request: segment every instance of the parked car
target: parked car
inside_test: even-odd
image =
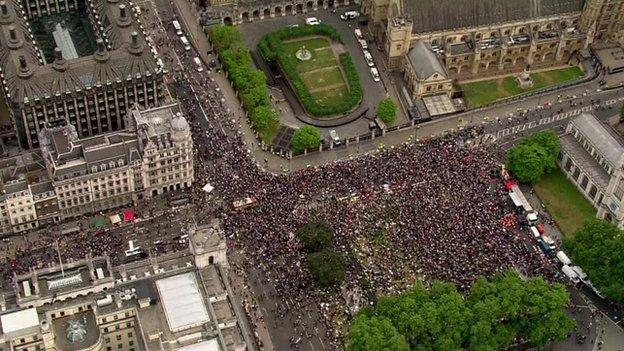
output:
[[[368,50],[363,50],[363,53],[366,61],[369,67],[373,67],[375,64],[372,56]]]
[[[354,33],[357,39],[363,39],[363,35],[362,32],[359,28],[355,28],[357,29],[354,29]]]
[[[367,42],[365,40],[361,39],[358,40],[358,41],[361,46],[363,50],[367,50],[368,48]]]
[[[331,139],[333,143],[333,144],[337,146],[341,144],[341,141],[337,134],[338,133],[334,130],[330,130],[329,133]]]
[[[356,18],[361,14],[357,11],[348,11],[340,15],[340,18],[343,20],[351,20]]]
[[[317,25],[321,23],[321,21],[315,17],[310,17],[306,18],[306,24],[309,25]]]
[[[371,74],[375,82],[380,82],[380,76],[378,71],[376,67],[372,67],[371,69],[370,67]]]

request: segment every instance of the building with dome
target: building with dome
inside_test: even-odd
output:
[[[126,124],[128,128],[120,131],[91,137],[81,138],[73,125],[44,129],[38,134],[41,151],[58,205],[59,216],[61,220],[86,214],[134,204],[140,201],[166,192],[190,187],[194,179],[193,154],[193,146],[189,124],[183,116],[178,105],[174,104],[147,110],[134,109],[129,112]]]

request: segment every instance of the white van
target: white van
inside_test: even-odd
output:
[[[377,69],[378,68],[372,67],[370,70],[374,81],[377,82],[381,81],[379,73]]]
[[[306,20],[305,20],[307,25],[318,25],[322,22],[315,17],[308,17],[310,18],[306,18]]]
[[[194,61],[197,67],[197,71],[200,72],[202,72],[204,70],[202,61],[201,60],[199,57],[194,57],[193,61]]]
[[[189,42],[187,38],[185,36],[181,36],[180,39],[184,46],[185,51],[190,51],[191,47]]]
[[[566,265],[564,265],[561,270],[572,282],[576,284],[577,283],[579,282],[579,278],[577,274],[570,266]]]
[[[572,263],[568,256],[562,251],[558,251],[556,255],[557,259],[564,265],[569,265]]]
[[[587,280],[587,274],[583,271],[581,267],[577,266],[571,266],[571,268],[577,275],[582,282],[586,282]]]
[[[368,48],[367,42],[365,40],[361,39],[358,40],[358,41],[361,46],[363,50],[367,50]]]
[[[540,235],[541,235],[538,230],[535,226],[530,226],[530,230],[535,239],[539,239]]]
[[[348,11],[340,15],[340,18],[343,20],[349,20],[357,18],[360,14],[358,11]]]
[[[364,49],[363,53],[366,61],[369,67],[373,67],[375,64],[372,56],[369,51],[365,50]]]
[[[176,29],[176,34],[179,36],[183,36],[184,33],[183,32],[180,24],[177,20],[173,20],[172,23],[174,27],[175,31]]]
[[[363,39],[363,35],[362,32],[359,28],[355,28],[357,29],[354,29],[354,33],[357,39]]]

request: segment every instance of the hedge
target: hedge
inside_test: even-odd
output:
[[[258,45],[258,49],[261,55],[266,62],[271,65],[279,65],[282,69],[290,81],[294,91],[307,112],[315,116],[325,116],[345,113],[349,111],[361,101],[363,94],[357,71],[349,53],[343,53],[339,55],[339,60],[346,78],[349,88],[347,94],[341,103],[328,106],[318,104],[306,87],[301,77],[296,70],[297,59],[285,54],[284,46],[282,42],[288,38],[316,35],[328,37],[333,41],[338,42],[342,42],[340,35],[334,28],[324,24],[309,26],[291,27],[267,34],[260,41]]]
[[[270,109],[270,101],[265,73],[260,70],[252,68],[252,58],[250,53],[243,41],[242,36],[237,28],[229,26],[218,26],[211,30],[210,38],[218,52],[219,58],[223,64],[224,69],[228,72],[228,76],[239,96],[242,102],[243,107],[250,117],[256,109],[260,107]],[[252,123],[257,132],[264,131],[257,123]]]

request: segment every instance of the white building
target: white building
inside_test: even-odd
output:
[[[80,139],[72,125],[42,130],[39,136],[42,154],[58,200],[58,206],[61,219],[69,218],[137,203],[138,201],[167,191],[189,187],[194,179],[191,129],[176,104],[143,111],[134,110],[130,113],[132,120],[128,124],[130,128],[117,132]]]
[[[624,149],[621,138],[608,127],[602,124],[595,116],[588,114],[582,114],[571,120],[566,129],[566,134],[561,137],[561,153],[558,159],[558,163],[568,179],[572,181],[580,191],[597,209],[597,217],[603,219],[617,223],[621,229],[624,225],[624,206],[622,202],[624,197]]]

